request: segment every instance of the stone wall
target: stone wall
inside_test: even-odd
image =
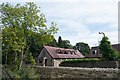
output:
[[[35,68],[38,70],[40,77],[41,78],[64,78],[62,79],[67,78],[72,78],[81,79],[79,78],[84,79],[85,77],[85,80],[88,78],[89,80],[89,78],[93,78],[92,80],[96,79],[99,80],[99,79],[102,80],[107,78],[108,80],[108,78],[111,79],[112,77],[112,80],[120,80],[119,75],[120,77],[119,71],[120,73],[120,70],[116,68],[115,69],[111,68],[85,68],[71,67],[45,67],[39,66]]]
[[[71,67],[81,67],[92,68],[96,68],[94,67],[99,68],[120,68],[120,61],[87,61],[75,62],[71,61],[73,62],[63,62],[58,66]]]

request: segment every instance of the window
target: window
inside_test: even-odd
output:
[[[74,55],[76,55],[76,52],[74,50]]]
[[[71,54],[73,54],[71,50],[70,53]]]
[[[69,50],[66,52],[69,54],[71,54]]]
[[[71,51],[69,52],[73,55],[76,55],[75,51]]]
[[[47,66],[47,64],[48,60],[46,58],[45,60],[45,66]]]
[[[42,59],[39,59],[39,63],[42,63]]]
[[[62,54],[61,50],[59,49],[57,49],[56,52]]]
[[[92,54],[96,55],[97,51],[98,50],[94,50],[93,49]]]
[[[58,50],[59,53],[61,53],[61,50]]]
[[[66,50],[64,53],[64,54],[68,54]]]

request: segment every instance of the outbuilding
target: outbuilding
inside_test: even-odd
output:
[[[64,60],[69,59],[75,59],[84,58],[84,55],[83,57],[82,52],[81,54],[78,50],[70,49],[61,48],[48,46],[44,46],[42,50],[38,56],[37,59],[37,64],[41,66],[51,66],[58,67],[60,63]]]

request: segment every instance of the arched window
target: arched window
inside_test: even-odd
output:
[[[71,51],[69,52],[73,55],[76,55],[75,51]]]
[[[67,49],[67,53],[70,54],[71,54],[69,49],[68,51]]]
[[[66,52],[65,50],[64,54],[68,54],[67,50]]]
[[[59,49],[57,49],[56,52],[62,54],[61,50]]]

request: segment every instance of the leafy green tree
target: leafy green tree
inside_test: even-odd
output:
[[[84,55],[89,54],[90,50],[90,48],[88,44],[83,42],[79,42],[75,44],[77,45],[74,46],[74,49],[76,49],[82,53]]]
[[[48,44],[49,46],[58,47],[58,44],[56,40],[55,39],[54,37],[53,41]]]
[[[36,33],[32,33],[32,36],[29,37],[29,39],[28,43],[31,44],[29,48],[29,50],[32,54],[33,57],[36,58],[43,47],[43,45],[45,45],[49,44],[54,40],[54,36],[49,34],[45,34],[44,32],[44,34]]]
[[[58,41],[58,47],[65,48],[72,48],[72,45],[71,45],[69,40],[62,40],[61,36],[59,36]]]
[[[28,54],[30,52],[34,53],[40,46],[50,43],[53,39],[53,35],[57,32],[56,23],[52,22],[51,25],[52,26],[47,26],[46,23],[46,19],[44,14],[42,14],[38,7],[32,2],[30,2],[23,5],[17,4],[15,6],[8,3],[4,3],[0,5],[1,22],[3,30],[2,29],[3,36],[2,34],[3,40],[2,48],[3,50],[3,55],[6,59],[6,62],[10,64],[14,64],[18,62],[18,65],[19,69],[20,69],[22,65],[25,58],[26,58],[26,54]],[[33,51],[29,50],[32,49],[32,45],[34,44],[38,44],[33,46],[35,46],[35,49]]]
[[[69,40],[63,40],[62,42],[63,48],[73,48],[72,45],[71,45]]]
[[[16,58],[21,55],[18,53],[21,53],[22,49],[21,49],[24,44],[22,35],[24,35],[20,32],[23,31],[19,28],[16,28],[15,32],[13,27],[5,27],[7,28],[3,29],[2,34],[3,32],[3,41],[2,48],[3,52],[2,50],[3,56],[7,57],[6,58],[6,63],[12,64],[17,62],[18,59]]]
[[[120,52],[116,52],[118,53],[118,60],[120,60]]]
[[[99,47],[101,55],[102,53],[102,58],[106,60],[117,60],[118,56],[118,52],[112,48],[110,41],[108,41],[108,37],[104,36],[101,41]]]
[[[25,62],[26,64],[30,64],[35,65],[35,61],[33,57],[31,52],[28,52],[25,57]]]
[[[0,27],[0,52],[2,52],[2,32]],[[0,64],[2,64],[2,53],[0,53]]]

